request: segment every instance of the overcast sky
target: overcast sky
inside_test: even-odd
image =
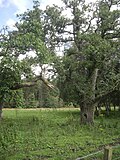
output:
[[[25,9],[31,9],[33,5],[33,0],[0,0],[0,30],[3,26],[7,26],[6,25],[13,27],[12,26],[15,22],[17,20],[16,18],[16,14],[19,13],[23,13],[23,12],[27,10]],[[60,1],[56,0],[39,0],[41,4],[41,8],[45,8],[46,5],[50,5],[54,3],[54,4],[58,4],[59,3],[60,5]]]
[[[27,10],[25,9],[31,9],[33,5],[33,0],[0,0],[0,30],[3,26],[7,26],[6,25],[12,28],[13,25],[17,19],[16,18],[16,14],[19,13],[23,13],[23,12]],[[50,5],[55,4],[60,5],[63,3],[59,0],[39,0],[41,4],[41,8],[43,8],[44,9],[46,5]],[[86,0],[89,1],[96,1],[94,0]]]

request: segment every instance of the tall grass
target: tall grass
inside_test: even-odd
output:
[[[4,110],[4,119],[0,123],[0,160],[73,160],[78,157],[86,155],[90,153],[102,149],[103,145],[118,143],[120,142],[120,112],[111,113],[110,117],[105,117],[102,115],[98,118],[96,118],[94,126],[84,126],[80,125],[80,119],[78,110],[44,110],[46,111],[40,110]],[[116,152],[120,157],[120,148]],[[102,156],[100,153],[99,158]]]

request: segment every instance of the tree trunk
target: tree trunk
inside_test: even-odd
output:
[[[92,92],[91,97],[93,101],[95,99],[95,95],[96,85],[98,74],[98,68],[95,68],[93,73],[92,77],[91,90]]]
[[[80,110],[81,118],[81,124],[93,124],[94,122],[94,105],[85,104],[84,106],[80,107],[81,111]]]
[[[90,90],[91,88],[91,94],[89,98],[91,98],[88,100],[92,102],[88,102],[88,101],[86,97],[86,95],[84,95],[83,105],[81,107],[81,113],[80,111],[81,115],[81,123],[84,124],[93,124],[94,122],[94,115],[95,105],[97,104],[93,104],[93,102],[95,98],[96,83],[98,74],[98,70],[96,67],[93,72],[93,74],[91,78],[91,85]]]
[[[2,108],[2,103],[0,103],[0,121],[2,118],[2,110],[3,106]]]

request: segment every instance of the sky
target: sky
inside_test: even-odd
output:
[[[16,18],[16,14],[23,13],[28,9],[31,9],[33,5],[33,0],[0,0],[0,30],[3,26],[7,26],[6,25],[10,27],[12,29],[14,29],[13,24],[14,26],[14,24],[18,19]],[[46,4],[47,5],[50,5],[54,3],[55,4],[59,4],[60,6],[60,1],[56,0],[39,0],[41,5],[41,8],[44,9],[45,9]]]
[[[32,9],[33,4],[33,0],[0,0],[0,29],[2,29],[2,27],[7,25],[8,26],[9,26],[11,30],[15,28],[13,27],[15,23],[18,19],[16,18],[16,14],[25,13],[23,12],[27,10],[28,9]],[[42,9],[45,9],[46,6],[49,5],[55,4],[61,6],[62,4],[63,3],[59,0],[39,0]],[[92,2],[96,0],[86,0],[87,1],[92,1]]]

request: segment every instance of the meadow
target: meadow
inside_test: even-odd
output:
[[[109,117],[107,117],[103,114],[95,118],[95,124],[92,126],[80,125],[80,112],[78,109],[62,110],[57,109],[47,110],[20,110],[22,109],[7,110],[7,109],[3,111],[4,113],[4,119],[0,123],[0,160],[75,160],[79,157],[85,156],[86,155],[103,149],[105,145],[111,144],[109,145],[115,146],[120,144],[120,113],[117,111],[111,113]],[[113,150],[113,159],[120,159],[120,146]],[[103,152],[85,159],[94,159],[98,160],[103,158]]]

